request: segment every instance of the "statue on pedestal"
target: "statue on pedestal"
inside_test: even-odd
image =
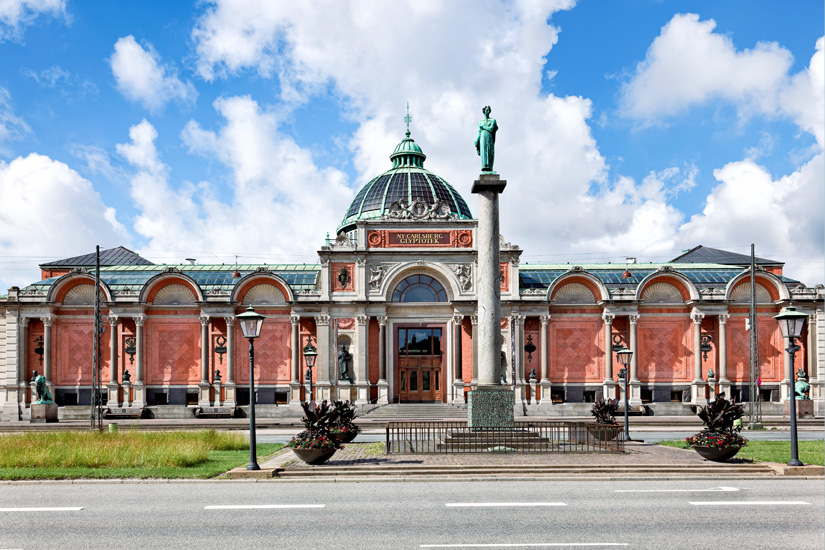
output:
[[[52,396],[47,386],[45,377],[42,375],[37,375],[35,379],[36,397],[37,399],[36,404],[49,404],[54,403]]]
[[[495,136],[498,129],[496,120],[490,117],[491,110],[490,106],[485,106],[482,110],[485,118],[478,122],[478,133],[475,141],[475,145],[478,154],[481,158],[481,172],[493,172],[495,141]]]
[[[337,357],[339,373],[338,380],[351,380],[348,372],[348,363],[353,358],[352,354],[348,352],[345,345],[341,345],[340,350]]]

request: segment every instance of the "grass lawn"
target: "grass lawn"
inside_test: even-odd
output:
[[[212,478],[234,467],[246,465],[250,459],[247,434],[240,432],[217,432],[213,430],[163,432],[143,432],[135,430],[125,430],[118,432],[61,432],[16,434],[0,436],[0,479],[11,480],[33,479],[126,478]],[[283,444],[258,444],[257,449],[259,463],[265,458],[282,448]]]
[[[736,458],[747,458],[757,461],[787,463],[791,458],[790,441],[757,441],[751,440],[737,453]],[[804,464],[825,465],[825,441],[798,441],[798,452],[799,458]],[[688,448],[687,442],[683,440],[660,441],[660,445],[682,448]]]

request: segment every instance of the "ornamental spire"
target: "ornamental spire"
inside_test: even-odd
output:
[[[409,113],[409,102],[407,102],[406,111],[406,115],[404,118],[404,120],[406,124],[406,137],[409,138],[411,134],[409,126],[412,119]]]

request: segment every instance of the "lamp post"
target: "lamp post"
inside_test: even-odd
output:
[[[789,353],[791,378],[790,383],[790,405],[791,447],[791,459],[787,464],[791,466],[799,466],[803,465],[798,456],[796,412],[795,378],[794,363],[795,353],[802,348],[796,344],[796,339],[800,337],[801,331],[808,316],[806,314],[799,312],[792,305],[785,308],[785,311],[774,317],[778,322],[783,338],[788,338],[788,346],[785,351]]]
[[[247,470],[261,470],[257,462],[256,449],[255,403],[254,378],[254,339],[259,337],[264,319],[264,316],[255,312],[254,308],[250,305],[245,312],[237,315],[236,318],[239,322],[244,337],[249,340],[249,407],[250,429],[250,461],[247,466]]]
[[[622,366],[618,374],[620,381],[624,379],[624,421],[625,441],[631,441],[629,432],[628,393],[629,367],[633,353],[634,352],[624,347],[616,353],[617,362],[619,362]]]
[[[309,394],[306,401],[313,402],[312,393],[312,369],[315,363],[316,358],[318,354],[316,348],[312,345],[310,336],[308,334],[307,338],[307,342],[303,349],[303,354],[307,368],[305,378],[309,383]]]

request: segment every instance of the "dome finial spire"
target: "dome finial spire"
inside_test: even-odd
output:
[[[407,102],[406,117],[405,115],[404,120],[406,124],[406,137],[409,138],[411,134],[410,131],[409,126],[412,119],[409,113],[409,102]]]

